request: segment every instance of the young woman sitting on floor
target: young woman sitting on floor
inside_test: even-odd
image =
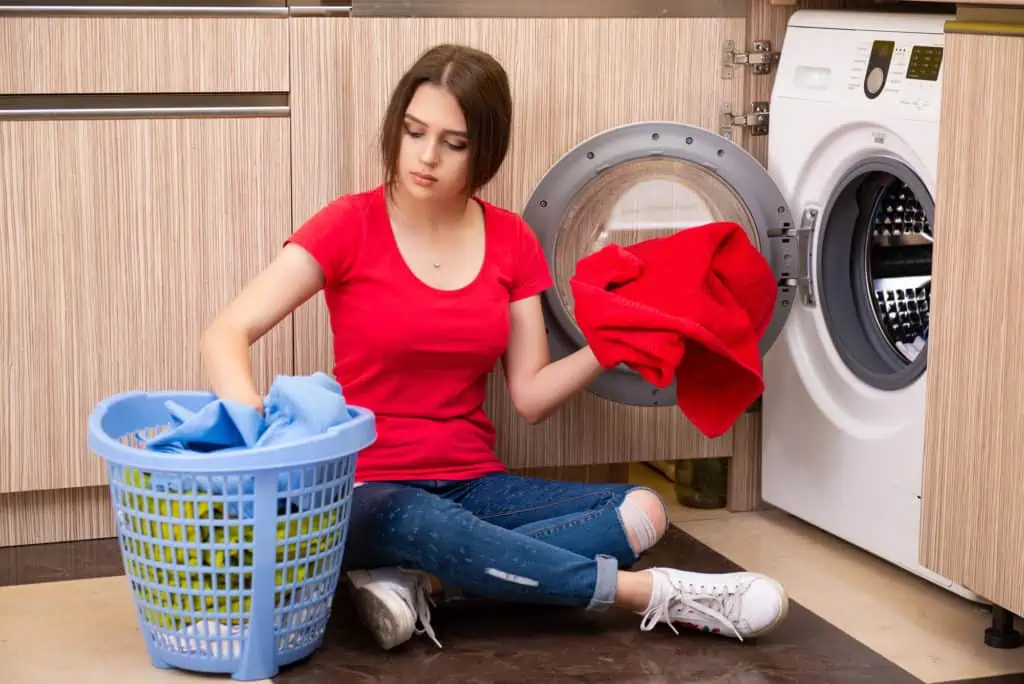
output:
[[[772,630],[787,615],[788,597],[776,580],[754,573],[705,574],[670,568],[628,571],[668,530],[667,512],[660,496],[645,487],[551,481],[510,475],[494,453],[495,431],[484,410],[487,376],[501,358],[513,406],[529,423],[537,423],[604,372],[589,347],[550,363],[539,294],[553,283],[536,235],[518,215],[479,199],[476,193],[498,172],[509,146],[512,110],[508,78],[502,66],[488,54],[462,46],[442,45],[425,52],[396,85],[383,121],[381,149],[386,180],[381,186],[334,199],[288,238],[280,254],[218,316],[202,336],[202,355],[214,390],[219,396],[261,407],[249,362],[249,347],[318,291],[324,290],[334,342],[334,373],[350,402],[376,412],[378,441],[359,455],[344,564],[360,614],[380,645],[387,650],[424,631],[439,645],[430,624],[428,597],[441,592],[511,601],[572,606],[600,612],[613,607],[642,614],[641,629],[676,624],[744,639]]]

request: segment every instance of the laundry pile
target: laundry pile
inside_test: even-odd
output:
[[[623,363],[658,388],[665,388],[675,380],[678,407],[702,433],[713,438],[725,433],[764,390],[759,343],[771,320],[777,299],[777,282],[770,266],[737,223],[716,222],[679,231],[671,236],[647,240],[625,248],[613,243],[579,261],[570,283],[573,295],[575,320],[602,367],[609,369]]]
[[[216,399],[197,412],[192,412],[173,402],[166,403],[173,422],[171,428],[145,443],[148,449],[166,453],[195,452],[212,452],[229,453],[234,450],[282,446],[325,433],[329,429],[350,419],[346,401],[338,382],[328,375],[319,372],[308,376],[277,376],[264,400],[262,416],[255,408],[229,400]],[[252,494],[252,477],[239,482],[238,478],[203,478],[171,476],[154,474],[153,485],[156,491],[180,491],[184,488],[217,494]],[[279,492],[312,486],[312,481],[300,482],[300,472],[294,471],[289,475],[279,476]],[[251,517],[251,504],[247,504],[243,517]],[[307,478],[315,472],[308,468],[305,472]],[[307,498],[302,507],[307,509],[311,503]]]
[[[206,649],[209,638],[237,637],[250,610],[254,536],[253,513],[254,475],[248,474],[199,475],[143,471],[126,467],[119,479],[119,522],[126,536],[126,568],[149,624],[190,637],[174,638],[164,646],[184,650]],[[351,419],[340,385],[327,375],[320,373],[304,377],[278,376],[265,399],[263,411],[228,400],[215,399],[194,413],[171,401],[166,404],[173,421],[167,430],[147,440],[144,433],[134,437],[148,449],[164,453],[225,453],[245,449],[287,445],[324,432]],[[344,527],[338,526],[340,487],[329,484],[339,479],[335,464],[298,467],[277,478],[276,577],[277,605],[313,605],[327,587],[321,581],[293,592],[308,577],[330,574],[323,554],[341,544]],[[286,621],[297,624],[310,620],[295,609]],[[171,636],[159,635],[165,643]]]

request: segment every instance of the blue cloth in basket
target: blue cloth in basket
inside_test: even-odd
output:
[[[262,416],[255,408],[230,400],[216,398],[197,412],[193,412],[174,402],[167,402],[166,406],[172,418],[172,427],[147,442],[146,448],[166,453],[184,452],[229,452],[235,450],[285,445],[324,433],[328,429],[351,419],[340,384],[326,374],[320,372],[307,376],[278,376],[264,399]],[[224,487],[225,478],[216,476],[207,478],[152,473],[151,484],[158,491],[191,491],[230,495],[240,493],[236,484]],[[278,491],[295,490],[313,485],[314,468],[304,468],[305,477],[298,471],[279,476]],[[253,478],[244,477],[241,493],[252,494]],[[308,507],[310,501],[303,501],[302,509]],[[234,483],[240,478],[229,478]]]

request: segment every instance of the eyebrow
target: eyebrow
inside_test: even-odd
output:
[[[445,134],[449,134],[469,139],[468,138],[468,134],[464,131],[445,129],[441,132]],[[421,126],[428,127],[427,124],[411,114],[406,114],[405,118]]]

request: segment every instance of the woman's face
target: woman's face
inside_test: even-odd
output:
[[[465,195],[469,174],[469,157],[465,118],[457,101],[447,90],[429,83],[425,83],[418,88],[406,110],[403,134],[398,163],[398,179],[410,196],[422,199],[439,200],[455,199]]]

